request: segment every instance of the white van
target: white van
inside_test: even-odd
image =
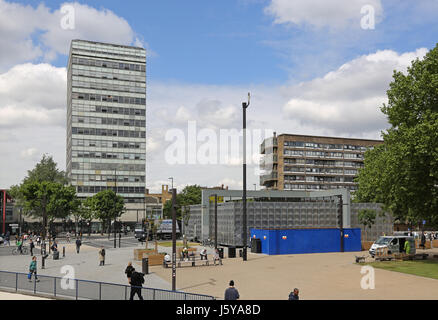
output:
[[[376,250],[379,248],[388,248],[388,254],[400,253],[404,252],[404,246],[406,241],[410,241],[410,254],[415,254],[416,252],[415,245],[415,241],[414,237],[410,236],[397,236],[381,236],[378,240],[374,242],[369,250],[370,255],[374,258],[376,254]]]

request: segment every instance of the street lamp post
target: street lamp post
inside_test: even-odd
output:
[[[113,226],[114,232],[114,248],[116,248],[116,218],[115,216],[114,223],[114,228]],[[115,167],[115,193],[117,196],[117,170]]]
[[[172,189],[172,205],[171,209],[172,217],[172,290],[175,291],[176,289],[176,189]]]
[[[167,178],[172,181],[171,186],[172,191],[173,189],[173,179],[175,178],[172,177]]]
[[[215,203],[214,210],[214,215],[215,231],[215,235],[214,244],[216,250],[218,247],[218,243],[217,245],[218,240],[217,233],[217,204],[218,198],[217,194],[214,194],[214,199]]]
[[[243,253],[242,255],[243,261],[247,261],[247,219],[246,196],[246,110],[250,104],[250,93],[248,93],[248,102],[242,102],[243,120]]]

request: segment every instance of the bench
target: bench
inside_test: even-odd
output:
[[[206,266],[215,265],[215,264],[213,260],[211,264],[209,260],[202,259],[202,261],[199,257],[199,259],[195,259],[179,261],[176,262],[176,267],[179,268],[186,266],[193,266],[191,267],[200,266]],[[166,268],[167,268],[173,264],[170,262],[164,262],[163,260],[163,267]],[[222,262],[219,262],[220,265],[222,265]]]

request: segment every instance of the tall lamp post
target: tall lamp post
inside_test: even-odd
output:
[[[243,251],[242,258],[243,256],[243,261],[247,261],[247,219],[246,196],[246,110],[250,104],[250,93],[248,93],[248,102],[242,102],[243,120]]]
[[[114,233],[114,248],[116,248],[116,218],[115,216],[114,223],[114,227],[113,225]],[[115,167],[114,171],[115,169],[115,193],[117,196],[117,170]]]
[[[167,178],[172,181],[171,184],[171,188],[173,191],[173,182],[174,178],[172,177]]]

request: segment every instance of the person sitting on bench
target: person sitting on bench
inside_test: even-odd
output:
[[[207,257],[207,252],[206,248],[202,248],[204,249],[200,252],[200,256],[201,260],[208,260]]]
[[[220,261],[219,262],[222,266],[222,261],[220,257],[218,249],[216,249],[213,260],[214,260],[214,265],[216,265],[216,261]]]
[[[171,261],[171,258],[169,254],[167,252],[166,255],[165,254],[163,264],[166,268]]]

